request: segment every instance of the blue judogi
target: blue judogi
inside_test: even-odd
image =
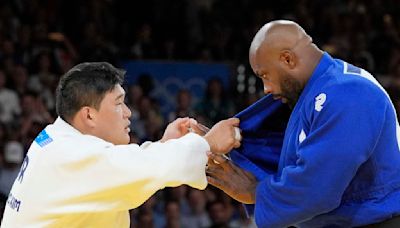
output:
[[[282,109],[283,105],[268,96],[237,115],[240,119],[244,137],[242,147],[232,152],[231,157],[235,163],[254,174],[260,182],[257,187],[254,214],[258,227],[286,227],[292,225],[300,227],[352,227],[380,222],[400,214],[400,129],[393,105],[385,91],[368,72],[338,59],[334,59],[325,52],[306,85],[290,116],[282,143],[282,133],[285,125],[283,120],[275,121],[274,113]],[[264,124],[271,122],[279,124],[273,130]],[[263,132],[259,136],[248,126],[256,126],[256,130]],[[269,111],[259,112],[265,108]],[[261,150],[262,144],[265,148]]]

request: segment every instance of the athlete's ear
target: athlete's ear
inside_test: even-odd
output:
[[[84,106],[78,111],[77,116],[80,120],[80,122],[87,126],[88,127],[92,128],[95,127],[96,123],[95,125],[96,112],[95,109],[88,106]]]
[[[279,61],[286,67],[290,69],[294,69],[296,67],[297,63],[297,58],[295,54],[292,51],[288,50],[282,50],[279,55]]]

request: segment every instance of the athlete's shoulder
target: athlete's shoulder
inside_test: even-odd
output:
[[[325,76],[318,80],[313,88],[314,95],[317,96],[321,93],[329,93],[332,98],[341,101],[351,101],[364,102],[368,103],[372,100],[379,99],[387,100],[387,94],[383,87],[379,83],[372,74],[363,69],[341,60],[336,59],[333,67],[327,72]]]
[[[304,107],[304,112],[309,119],[312,119],[317,116],[324,116],[327,118],[332,115],[348,115],[352,113],[355,115],[380,115],[376,110],[382,110],[391,104],[390,100],[386,92],[371,74],[364,70],[342,61],[337,61],[324,76],[319,78],[314,84],[311,91],[307,95]]]

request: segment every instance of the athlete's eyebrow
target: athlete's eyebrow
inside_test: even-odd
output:
[[[124,91],[123,93],[122,93],[115,98],[115,100],[123,99],[125,95]]]

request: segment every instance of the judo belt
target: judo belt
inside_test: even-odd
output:
[[[385,221],[379,223],[367,225],[366,226],[362,226],[362,228],[399,228],[400,226],[400,215],[395,217],[394,217]]]

